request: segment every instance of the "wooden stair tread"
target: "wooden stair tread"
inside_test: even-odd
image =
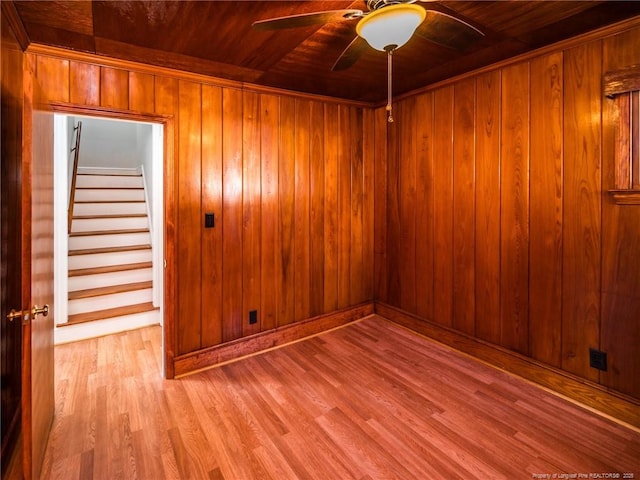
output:
[[[76,176],[107,176],[111,177],[115,176],[126,177],[142,177],[142,174],[138,173],[133,174],[119,173],[82,173],[78,172]]]
[[[89,187],[76,187],[76,190],[144,190],[144,187],[134,186],[93,186]]]
[[[74,200],[74,204],[107,204],[112,203],[116,204],[127,203],[145,203],[145,200]]]
[[[73,237],[90,236],[99,235],[120,234],[143,233],[148,233],[150,229],[147,228],[143,229],[132,229],[110,230],[104,230],[81,232],[71,232],[68,237]]]
[[[152,268],[152,262],[139,262],[141,263],[122,264],[109,266],[97,267],[69,270],[68,275],[69,277],[73,277],[87,275],[124,271],[148,268]]]
[[[99,215],[101,214],[95,215],[83,215],[73,216],[73,220],[99,219],[125,218],[134,218],[132,217],[138,218],[145,217],[148,215],[145,213],[136,213],[132,214],[107,214]]]
[[[69,292],[68,300],[73,300],[94,297],[118,293],[121,293],[152,288],[152,281],[143,281],[145,282],[140,282],[116,285],[113,285]]]
[[[94,254],[111,253],[131,251],[144,250],[151,250],[151,244],[142,244],[140,245],[125,246],[115,247],[106,247],[85,249],[71,250],[68,252],[69,256],[82,255]]]
[[[137,313],[141,313],[156,310],[152,303],[146,303],[131,305],[103,310],[72,315],[68,315],[68,322],[57,324],[58,327],[66,326],[93,321],[106,319],[126,315]]]

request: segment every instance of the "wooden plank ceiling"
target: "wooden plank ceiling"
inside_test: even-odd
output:
[[[15,1],[14,5],[30,42],[56,46],[262,85],[359,101],[378,102],[386,97],[386,59],[384,53],[370,49],[348,70],[333,73],[330,68],[355,36],[356,20],[276,31],[257,31],[250,26],[254,21],[294,14],[345,8],[367,10],[363,1],[152,1]],[[394,55],[394,94],[398,95],[542,46],[640,14],[640,1],[441,1],[418,4],[455,15],[478,28],[485,34],[484,38],[464,51],[459,51],[436,44],[416,35]]]

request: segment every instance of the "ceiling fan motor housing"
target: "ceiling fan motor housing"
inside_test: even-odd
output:
[[[367,7],[371,12],[389,5],[400,4],[415,3],[417,0],[366,0]]]

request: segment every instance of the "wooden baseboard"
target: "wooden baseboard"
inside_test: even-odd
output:
[[[572,401],[636,428],[640,428],[640,400],[625,395],[558,369],[544,364],[526,356],[427,321],[419,317],[383,303],[375,302],[375,313],[395,323],[473,357],[485,363],[518,376],[558,394]]]
[[[339,327],[373,314],[374,310],[374,303],[367,303],[315,317],[254,335],[175,357],[174,362],[174,373],[176,378],[214,367],[227,362],[236,360],[315,335],[334,328]]]

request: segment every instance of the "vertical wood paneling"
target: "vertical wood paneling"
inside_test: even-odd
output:
[[[387,262],[388,248],[387,237],[388,221],[387,217],[388,197],[388,151],[386,109],[379,108],[374,111],[373,119],[374,137],[373,151],[375,168],[374,228],[374,289],[376,301],[388,302],[388,267]]]
[[[101,67],[100,96],[100,105],[103,107],[110,107],[124,110],[129,108],[129,72],[125,70],[108,67]]]
[[[33,102],[69,102],[70,70],[70,61],[61,59],[43,56],[38,56],[35,58],[36,66],[36,74],[39,86],[35,91],[44,95],[44,98],[35,98]]]
[[[324,107],[322,103],[316,102],[311,102],[310,115],[310,245],[310,284],[309,313],[312,317],[324,313],[324,246],[325,242],[324,231],[324,198],[325,194],[324,169]]]
[[[434,140],[433,136],[434,122],[433,93],[426,93],[417,97],[416,102],[415,134],[416,138],[416,217],[415,222],[416,242],[416,313],[423,318],[432,320],[434,312],[434,277],[433,273],[434,265],[434,198],[433,177],[434,159],[433,150]]]
[[[324,212],[325,218],[324,233],[325,237],[324,260],[324,309],[326,313],[338,309],[338,173],[338,138],[339,134],[338,115],[338,105],[327,104],[325,108],[325,130],[324,147],[325,151],[324,178]]]
[[[453,268],[452,262],[453,254],[452,246],[453,240],[453,106],[453,87],[445,87],[434,92],[435,110],[437,114],[434,132],[434,242],[434,322],[447,326],[452,326]]]
[[[413,127],[416,123],[415,104],[415,97],[410,97],[397,106],[398,135],[399,179],[399,251],[400,293],[400,307],[412,313],[416,313],[416,226],[415,222],[416,206],[416,152],[415,131]]]
[[[69,61],[70,72],[69,73],[70,77],[69,81],[70,87],[69,101],[74,104],[93,106],[98,106],[100,103],[100,67],[96,65],[81,62]]]
[[[223,301],[222,332],[223,342],[242,337],[243,312],[243,297],[242,288],[243,254],[242,250],[243,238],[242,218],[243,214],[242,202],[243,172],[242,166],[243,130],[243,96],[240,90],[225,88],[223,92],[223,212]]]
[[[635,320],[640,314],[640,259],[636,239],[640,237],[640,218],[636,207],[615,205],[604,192],[615,187],[615,108],[601,94],[602,72],[640,63],[640,27],[604,38],[604,56],[599,41],[589,40],[583,44],[499,68],[417,96],[413,108],[405,98],[397,105],[396,122],[389,127],[385,153],[375,155],[376,183],[375,216],[375,271],[377,300],[411,311],[402,298],[404,287],[416,288],[418,316],[465,332],[614,389],[640,398],[636,345],[640,342],[640,330]],[[433,222],[433,314],[423,301],[421,289],[429,279],[420,276],[430,265],[421,244]],[[422,178],[424,136],[432,133],[433,177],[431,193],[428,178]],[[407,200],[405,165],[416,155],[416,198],[413,207]],[[607,352],[609,371],[599,373],[588,366],[589,347]],[[415,271],[405,267],[407,253],[403,242],[411,237],[416,241]],[[398,127],[414,129],[415,153]],[[385,132],[384,109],[377,109],[374,126]],[[406,232],[404,209],[415,222],[415,233]],[[432,131],[428,125],[429,108],[434,111]],[[415,122],[405,119],[414,115],[402,108],[415,109]],[[466,117],[475,118],[475,126],[468,126]],[[475,164],[466,161],[475,151]],[[422,98],[432,95],[432,106]],[[475,99],[471,85],[476,84]]]
[[[397,122],[385,124],[388,129],[387,175],[388,176],[386,205],[387,237],[387,300],[390,304],[399,306],[401,301],[402,275],[400,265],[401,224],[400,211],[401,192],[400,187],[400,166],[401,162],[400,151],[399,128]],[[396,116],[401,115],[402,103],[396,105],[395,111]]]
[[[178,81],[172,78],[160,76],[155,78],[154,86],[155,110],[157,114],[170,115],[177,115],[178,111]],[[176,140],[178,137],[178,128],[176,128]]]
[[[201,348],[201,260],[201,221],[200,217],[201,207],[201,85],[190,82],[180,81],[178,86],[179,94],[179,154],[180,162],[178,168],[178,221],[177,230],[181,233],[178,245],[178,263],[177,267],[178,285],[178,315],[180,327],[178,331],[178,351],[182,353]]]
[[[262,215],[261,230],[261,289],[261,321],[263,330],[268,330],[277,326],[279,284],[278,280],[280,260],[279,235],[279,217],[278,212],[279,198],[278,194],[279,170],[279,97],[271,95],[261,95],[261,102],[261,194],[261,211]]]
[[[261,297],[261,277],[260,273],[261,239],[260,223],[261,219],[261,196],[260,121],[260,96],[256,93],[245,91],[243,95],[243,138],[242,195],[243,214],[242,227],[242,289],[243,305],[241,317],[242,325],[242,335],[245,336],[260,332],[261,328]],[[258,321],[254,324],[249,324],[249,313],[256,309]]]
[[[374,201],[376,192],[375,187],[375,172],[374,168],[375,150],[374,111],[370,109],[364,109],[361,121],[359,126],[360,130],[359,134],[362,138],[362,156],[363,180],[362,203],[363,253],[363,263],[361,301],[374,299]]]
[[[351,148],[350,107],[339,104],[338,109],[338,183],[337,187],[338,193],[338,247],[337,251],[338,269],[338,308],[344,308],[350,304],[350,266],[351,215]]]
[[[475,333],[477,337],[498,344],[500,340],[500,200],[501,196],[500,181],[501,103],[501,75],[499,70],[478,76],[476,84],[476,200],[475,232],[476,310]]]
[[[350,254],[350,281],[349,285],[351,305],[362,303],[365,299],[364,292],[364,241],[363,222],[364,178],[362,133],[362,110],[358,108],[352,108],[350,112],[351,152],[351,178],[350,187],[351,203]]]
[[[155,102],[154,93],[154,75],[146,74],[131,71],[129,74],[129,100],[128,102],[130,111],[131,110],[148,113],[154,112],[154,106]]]
[[[222,255],[224,220],[222,216],[223,195],[222,186],[223,171],[222,160],[222,140],[223,136],[222,107],[222,88],[203,84],[202,89],[202,135],[201,142],[202,162],[201,189],[202,195],[201,202],[200,221],[204,222],[204,213],[214,213],[215,228],[202,228],[202,269],[201,276],[203,305],[201,310],[203,319],[202,324],[202,348],[218,344],[222,341],[222,271],[223,259]]]
[[[563,280],[562,368],[592,380],[598,380],[598,371],[589,367],[589,347],[599,348],[599,334],[601,266],[601,209],[600,200],[601,178],[601,75],[602,49],[601,42],[597,41],[565,51],[564,56],[564,195],[563,248]]]
[[[295,113],[295,167],[294,222],[295,226],[294,239],[295,262],[294,287],[294,319],[298,321],[309,317],[310,308],[309,304],[310,288],[310,173],[310,102],[303,100],[296,100]]]
[[[279,284],[278,305],[278,326],[292,323],[295,319],[295,204],[295,99],[282,98],[280,105],[279,171],[279,232],[281,255],[280,260],[278,280]]]
[[[528,354],[528,297],[529,199],[529,67],[527,63],[521,63],[503,69],[502,97],[501,192],[501,345],[524,354]]]
[[[34,56],[46,96],[43,101],[71,102],[80,105],[172,116],[166,142],[169,158],[165,190],[171,203],[165,206],[167,214],[166,233],[176,239],[175,251],[165,252],[167,260],[176,266],[176,280],[165,288],[167,298],[176,298],[175,310],[166,314],[176,320],[175,329],[169,328],[168,358],[225,342],[372,299],[373,295],[374,215],[374,175],[373,116],[354,106],[239,90],[81,62]],[[204,229],[204,213],[215,213],[215,228]],[[248,324],[248,311],[257,309],[260,321],[255,327]],[[386,148],[386,122],[382,124],[378,147]],[[372,138],[364,145],[365,131]]]
[[[471,78],[455,84],[454,89],[454,148],[453,183],[454,187],[453,212],[453,286],[453,302],[452,323],[454,328],[469,334],[474,334],[475,328],[475,79]]]
[[[562,98],[563,92],[562,53],[556,53],[534,59],[531,63],[531,114],[530,219],[530,285],[529,289],[530,309],[530,336],[531,354],[534,358],[557,367],[561,365],[562,287],[562,227],[563,223],[562,194],[563,169],[562,160],[563,150],[562,125],[563,111]]]
[[[637,320],[640,316],[640,250],[636,239],[640,238],[640,206],[618,206],[607,199],[603,204],[602,227],[603,233],[602,242],[602,304],[600,348],[608,354],[608,370],[600,374],[601,382],[606,386],[640,399],[640,364],[638,360],[637,347],[640,343],[640,324]],[[636,28],[603,40],[603,72],[619,69],[629,65],[640,65],[640,28]],[[615,100],[604,99],[605,123],[603,130],[603,190],[615,188],[614,140],[615,118],[614,109]]]

